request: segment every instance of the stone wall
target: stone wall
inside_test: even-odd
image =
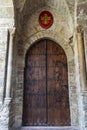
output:
[[[9,119],[10,103],[10,101],[9,103],[7,99],[4,103],[5,94],[6,86],[6,74],[7,60],[7,56],[8,40],[9,42],[8,35],[8,30],[9,28],[13,28],[14,24],[14,11],[13,4],[12,0],[0,0],[0,130],[7,129],[9,129],[9,124],[8,126]]]
[[[15,130],[21,127],[22,123],[23,98],[24,76],[25,59],[26,53],[30,46],[35,42],[43,38],[47,38],[53,40],[63,48],[67,56],[68,62],[68,73],[69,95],[70,106],[71,118],[71,125],[77,127],[75,126],[80,127],[81,130],[85,130],[87,125],[87,92],[86,90],[82,91],[81,88],[81,81],[82,83],[81,78],[80,68],[79,57],[77,41],[77,36],[76,29],[78,25],[79,25],[83,26],[84,34],[83,38],[85,51],[86,68],[87,70],[87,0],[54,0],[13,0],[12,4],[12,0],[0,0],[0,126],[1,130],[12,130],[13,125]],[[9,38],[8,40],[9,35],[8,30],[9,28],[13,28],[14,24],[14,17],[15,19],[15,23],[16,29],[13,41],[13,48],[12,59],[13,57],[12,65],[11,86],[11,96],[12,100],[5,100],[4,105],[3,103],[5,95],[6,89],[6,81],[7,55],[8,48]],[[54,17],[54,22],[51,28],[50,28],[46,30],[40,27],[40,26],[38,22],[38,17],[41,11],[44,11],[42,10],[47,10],[51,11]],[[15,18],[14,15],[14,10],[15,12]],[[14,3],[14,7],[13,8],[13,3]]]
[[[6,61],[7,63],[6,58],[7,47],[8,41],[8,29],[13,27],[14,25],[14,12],[12,0],[0,0],[0,102],[2,105],[4,91],[5,81],[5,73],[6,67],[5,69],[6,65]]]
[[[78,0],[77,7],[77,12],[76,16],[77,20],[77,25],[79,25],[83,26],[84,33],[83,34],[83,39],[84,43],[83,41],[84,46],[85,60],[86,62],[83,64],[86,64],[86,81],[87,81],[87,1],[85,0]],[[81,95],[82,103],[83,115],[85,117],[80,120],[82,121],[81,124],[82,126],[86,128],[84,129],[87,129],[87,82],[86,83],[86,88],[83,92],[80,87],[80,94],[78,95]],[[81,84],[80,82],[80,85],[82,88]],[[79,68],[80,70],[80,67]]]

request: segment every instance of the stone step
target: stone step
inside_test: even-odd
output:
[[[80,130],[78,128],[66,127],[22,127],[21,130]]]

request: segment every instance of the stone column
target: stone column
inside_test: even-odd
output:
[[[11,28],[13,29],[9,29],[9,45],[8,49],[9,47],[8,51],[8,55],[7,70],[7,74],[6,78],[7,76],[6,83],[6,90],[4,102],[3,106],[3,110],[2,114],[3,112],[2,117],[3,117],[2,120],[2,125],[3,123],[2,128],[4,130],[9,130],[9,127],[10,115],[11,103],[12,105],[11,94],[10,96],[11,92],[11,85],[12,71],[12,59],[13,45],[13,38],[15,30],[15,28]]]
[[[6,87],[5,100],[6,98],[9,99],[10,97],[11,83],[12,67],[12,59],[13,45],[13,37],[15,30],[15,28],[11,29],[9,29],[9,44],[8,57],[7,70],[7,76],[6,83]]]
[[[85,55],[84,44],[83,33],[84,35],[83,28],[80,24],[77,28],[77,39],[78,47],[79,61],[80,77],[81,81],[81,90],[83,91],[87,91],[87,87],[86,74],[86,66]],[[78,76],[78,75],[77,74],[77,76]]]

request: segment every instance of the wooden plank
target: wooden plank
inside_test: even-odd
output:
[[[48,64],[47,62],[48,69],[47,76],[48,74],[47,78],[48,77],[47,81],[48,95],[48,125],[51,126],[69,126],[70,124],[70,116],[69,103],[69,99],[68,84],[67,63],[67,59],[65,54],[62,48],[56,44],[49,40],[47,42],[48,53],[47,51],[47,60]]]
[[[26,60],[25,78],[24,91],[24,103],[23,120],[23,125],[26,126],[40,126],[45,125],[46,121],[46,62],[45,58],[46,60],[46,54],[45,56],[46,50],[46,44],[45,40],[40,42],[39,42],[31,47],[27,55]]]

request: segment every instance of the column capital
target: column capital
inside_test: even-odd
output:
[[[82,34],[84,30],[84,29],[82,25],[78,25],[77,28],[77,33],[78,33]]]
[[[13,28],[9,28],[8,30],[11,35],[14,35],[16,28],[14,26]]]

